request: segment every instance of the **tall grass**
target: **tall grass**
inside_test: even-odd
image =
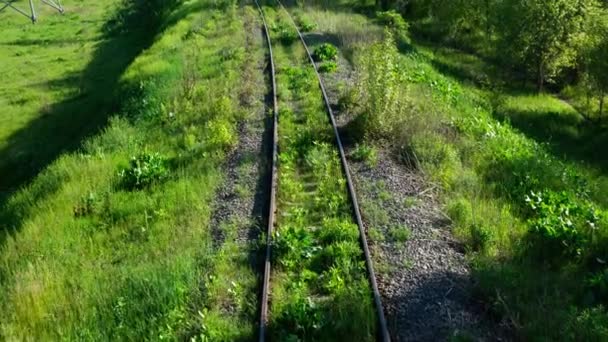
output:
[[[76,152],[63,154],[35,178],[31,184],[12,195],[0,209],[2,238],[0,250],[0,337],[9,340],[109,340],[172,339],[207,336],[209,330],[220,330],[232,323],[239,325],[231,332],[252,336],[253,319],[245,313],[236,312],[245,322],[218,320],[211,315],[221,294],[201,294],[201,288],[214,288],[213,276],[234,274],[234,283],[250,291],[243,296],[255,296],[255,277],[240,275],[230,262],[217,263],[212,245],[208,223],[215,190],[222,180],[220,166],[227,152],[236,146],[236,122],[250,109],[242,108],[238,96],[232,90],[240,85],[239,74],[245,59],[242,49],[245,37],[241,13],[229,4],[217,4],[213,1],[196,0],[179,3],[175,8],[154,13],[160,15],[146,29],[157,27],[161,32],[148,49],[136,58],[119,77],[121,106],[100,134],[87,139]],[[143,153],[157,155],[166,161],[166,175],[136,188],[123,187],[120,171],[129,167],[129,159]],[[66,30],[72,24],[58,21],[56,25]],[[105,26],[116,27],[113,17]]]

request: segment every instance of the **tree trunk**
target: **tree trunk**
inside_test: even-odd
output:
[[[538,93],[542,93],[544,90],[544,85],[545,71],[544,60],[543,62],[542,58],[538,66]]]
[[[603,111],[605,98],[605,94],[603,92],[600,94],[599,111],[599,116],[598,120],[601,120],[603,115]]]

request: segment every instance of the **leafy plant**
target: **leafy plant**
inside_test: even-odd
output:
[[[329,43],[324,43],[316,48],[314,51],[313,56],[316,61],[319,62],[333,61],[337,60],[338,54],[338,48],[333,45]]]
[[[332,73],[336,71],[338,67],[337,63],[333,61],[329,61],[321,64],[318,68],[319,72],[324,73]]]
[[[121,170],[119,174],[121,179],[121,183],[123,187],[130,190],[141,189],[167,178],[169,171],[167,165],[167,159],[158,153],[151,153],[145,152],[132,158],[128,167]]]
[[[532,232],[536,234],[552,247],[569,255],[580,255],[587,246],[590,236],[589,231],[594,230],[600,219],[600,213],[589,205],[576,201],[570,193],[564,191],[560,192],[548,191],[542,192],[532,192],[526,197],[526,201],[532,213],[532,217],[530,221]],[[556,247],[561,245],[561,249]]]

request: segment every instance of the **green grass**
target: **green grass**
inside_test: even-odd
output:
[[[274,46],[279,98],[279,162],[278,216],[273,253],[273,274],[271,283],[270,334],[276,340],[294,339],[310,341],[340,339],[347,335],[358,341],[374,340],[376,317],[362,252],[358,242],[359,236],[357,227],[353,220],[345,181],[328,117],[323,105],[321,93],[312,66],[308,62],[302,45],[284,41],[280,31],[272,31]],[[277,22],[287,22],[286,12],[266,7],[265,12],[272,27]]]
[[[243,70],[262,64],[263,50],[261,39],[245,57],[245,22],[257,17],[253,8],[237,9],[210,1],[200,0],[176,3],[106,2],[68,9],[66,18],[46,16],[39,24],[13,27],[12,18],[0,25],[9,25],[1,44],[16,44],[15,50],[1,48],[2,70],[9,69],[0,91],[13,97],[30,99],[9,104],[2,128],[2,185],[13,188],[35,175],[18,171],[45,167],[26,187],[11,194],[0,207],[0,293],[0,337],[9,340],[98,340],[219,339],[252,338],[255,328],[257,277],[248,258],[256,247],[236,244],[233,237],[234,225],[226,224],[226,243],[214,249],[208,224],[216,187],[222,183],[221,162],[237,141],[236,124],[257,109],[241,104],[241,94],[261,86],[242,80]],[[130,167],[128,161],[144,152],[162,157],[163,171],[150,173],[152,181],[132,187],[122,185],[120,171]],[[36,60],[51,62],[48,69],[5,54],[14,50],[34,53]],[[49,43],[25,43],[42,35]],[[157,5],[156,18],[148,10],[151,5]],[[135,3],[135,12],[122,6]]]

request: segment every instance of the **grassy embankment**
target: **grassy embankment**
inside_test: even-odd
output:
[[[337,151],[333,144],[334,139],[315,74],[298,39],[296,32],[284,11],[277,8],[265,7],[275,49],[279,105],[279,161],[278,216],[273,256],[272,295],[270,308],[271,334],[277,340],[295,338],[306,340],[339,340],[346,336],[359,341],[374,340],[376,318],[362,253],[358,239],[358,230],[353,221],[347,190]]]
[[[214,250],[208,222],[215,189],[222,182],[221,164],[227,152],[235,146],[237,122],[248,118],[254,108],[239,101],[240,94],[261,85],[240,80],[243,71],[260,64],[263,51],[246,51],[244,21],[257,17],[251,8],[239,9],[226,2],[197,0],[184,2],[168,1],[109,1],[69,7],[65,17],[44,16],[37,26],[13,26],[13,17],[4,22],[2,44],[12,48],[1,50],[3,72],[2,103],[5,110],[0,138],[2,189],[18,188],[43,168],[32,181],[0,202],[0,309],[0,335],[5,339],[70,340],[207,338],[216,339],[251,338],[255,330],[257,278],[248,260],[249,250],[236,248],[230,237],[230,224],[226,224],[226,242]]]
[[[345,90],[341,104],[354,115],[359,115],[365,144],[392,150],[406,165],[415,166],[442,189],[445,211],[452,218],[454,234],[465,243],[481,297],[522,337],[546,339],[602,339],[608,332],[608,316],[602,304],[606,298],[606,230],[608,226],[608,178],[605,173],[605,156],[599,154],[602,133],[584,124],[578,112],[568,103],[551,94],[538,95],[525,89],[512,88],[493,71],[495,67],[476,56],[440,46],[411,42],[404,30],[395,28],[394,21],[372,16],[361,26],[371,31],[376,23],[387,23],[397,42],[389,40],[375,44],[371,41],[349,44],[339,22],[342,17],[360,18],[341,7],[326,12],[309,7],[303,11],[317,23],[326,36],[335,40],[346,55],[353,55],[354,66],[359,76],[355,86]]]

